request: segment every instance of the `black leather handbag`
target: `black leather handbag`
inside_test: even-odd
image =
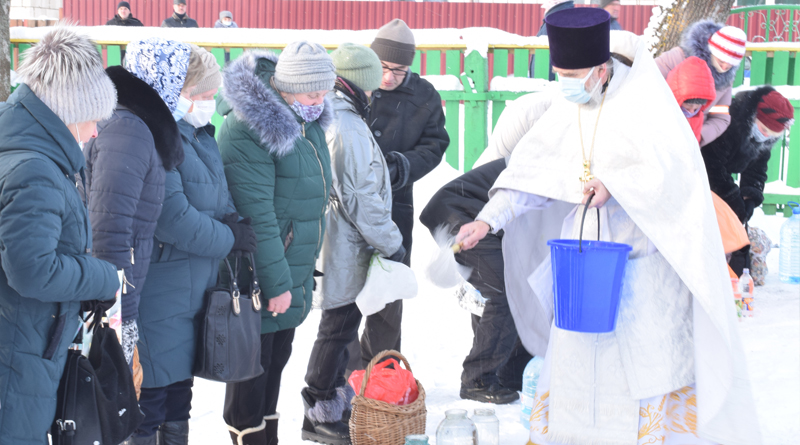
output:
[[[235,272],[231,268],[230,262],[225,258],[224,262],[231,277],[229,287],[219,285],[206,291],[206,309],[199,336],[193,375],[210,380],[230,383],[245,381],[261,375],[264,371],[261,365],[261,310],[260,289],[255,268],[254,256],[250,254],[250,263],[252,271],[249,297],[241,295],[238,282],[239,260],[235,261]]]
[[[55,420],[51,428],[52,445],[81,445],[85,444],[116,445],[128,438],[142,422],[144,416],[139,409],[131,373],[115,331],[105,322],[97,322],[92,325],[93,335],[88,358],[83,356],[80,350],[72,349],[68,350],[67,363],[57,393],[57,403]],[[99,320],[105,310],[95,311],[95,320]],[[80,332],[74,343],[83,341]]]

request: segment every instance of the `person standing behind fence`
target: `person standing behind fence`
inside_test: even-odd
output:
[[[117,12],[114,18],[110,19],[106,24],[106,26],[144,26],[141,21],[133,17],[130,7],[130,3],[126,1],[120,1],[117,6]]]
[[[197,28],[199,27],[196,21],[188,16],[186,0],[173,0],[173,14],[162,22],[161,27],[170,28]]]
[[[215,22],[214,28],[238,28],[238,25],[233,21],[233,17],[231,11],[221,11],[219,15],[219,19]]]
[[[227,66],[224,73],[223,98],[216,109],[226,117],[220,132],[219,143],[227,178],[236,207],[243,216],[250,217],[258,239],[258,254],[255,259],[262,294],[261,363],[265,373],[249,381],[227,384],[223,417],[228,426],[233,444],[278,444],[278,418],[277,407],[282,372],[291,354],[295,328],[303,322],[311,310],[315,263],[319,255],[325,229],[325,216],[332,180],[329,153],[324,132],[332,118],[331,104],[324,96],[333,88],[336,77],[332,60],[321,45],[304,41],[289,43],[280,55],[265,51],[248,51]],[[244,276],[239,281],[247,283],[250,277]]]
[[[94,43],[65,27],[56,27],[23,55],[19,71],[23,81],[6,102],[0,104],[0,260],[0,423],[0,444],[46,445],[56,409],[56,394],[67,360],[67,351],[81,323],[82,306],[90,300],[113,300],[119,285],[116,266],[93,257],[90,220],[75,183],[83,181],[85,162],[80,147],[96,133],[96,123],[111,117],[116,103],[116,92],[103,67]]]
[[[367,122],[385,158],[389,171],[393,196],[392,217],[403,235],[403,245],[407,252],[404,264],[410,265],[414,219],[413,200],[413,184],[439,165],[450,141],[446,128],[440,95],[431,84],[409,69],[415,57],[415,42],[413,33],[401,19],[394,19],[380,29],[370,47],[380,58],[383,70],[383,76],[380,88],[373,94],[370,115]],[[367,317],[360,344],[355,341],[350,347],[350,359],[348,370],[363,369],[375,355],[386,349],[401,350],[402,299],[387,305],[382,311]]]
[[[180,144],[180,134],[169,107],[159,94],[169,94],[169,90],[158,91],[122,67],[108,67],[107,72],[118,92],[117,108],[111,118],[98,124],[98,136],[87,143],[83,151],[87,161],[86,176],[87,205],[92,224],[93,256],[110,262],[124,271],[124,285],[122,291],[122,347],[127,361],[131,364],[138,335],[138,311],[140,296],[150,263],[156,224],[162,209],[166,172],[171,170],[183,161],[184,154]],[[155,75],[163,79],[172,75],[164,70]],[[175,91],[172,99],[173,105],[179,92]]]
[[[246,221],[240,221],[232,205],[219,153],[213,137],[214,128],[208,124],[214,108],[213,98],[221,82],[219,68],[213,55],[193,45],[156,38],[130,43],[128,50],[127,68],[136,75],[167,91],[173,119],[178,121],[185,161],[166,175],[163,209],[157,223],[150,267],[142,290],[139,312],[140,327],[138,349],[143,374],[140,407],[146,418],[131,438],[132,444],[151,444],[178,445],[187,443],[189,430],[188,422],[192,397],[192,371],[195,355],[198,316],[204,308],[204,292],[217,282],[219,262],[232,252],[255,252],[255,234]],[[170,76],[153,76],[152,66],[168,66]]]
[[[355,394],[346,380],[345,372],[349,357],[348,345],[357,339],[362,315],[354,300],[365,285],[369,266],[374,253],[401,263],[407,253],[402,245],[402,235],[391,217],[392,202],[389,175],[384,158],[366,123],[369,111],[369,98],[380,86],[382,74],[380,60],[372,50],[361,45],[345,43],[331,54],[338,76],[334,91],[328,95],[333,109],[333,122],[326,132],[327,141],[331,154],[333,181],[330,203],[326,217],[326,235],[323,242],[321,257],[323,275],[319,294],[323,311],[316,340],[309,359],[305,380],[308,386],[301,393],[306,409],[301,438],[327,444],[350,444],[348,419],[343,419],[343,413],[351,409],[350,402]]]
[[[731,120],[729,109],[731,102],[732,85],[736,74],[737,68],[745,54],[746,34],[741,29],[716,23],[710,20],[704,20],[692,24],[683,32],[680,45],[660,55],[655,61],[664,78],[689,56],[696,56],[707,63],[714,78],[716,97],[704,112],[705,118],[701,132],[700,148],[705,146],[720,136],[727,128]]]
[[[598,7],[603,9],[608,12],[611,17],[610,26],[610,30],[623,30],[618,20],[621,7],[620,0],[598,0]]]

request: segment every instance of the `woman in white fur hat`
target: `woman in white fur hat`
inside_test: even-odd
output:
[[[5,103],[0,104],[0,292],[0,444],[41,445],[48,443],[47,433],[54,419],[57,389],[66,363],[67,351],[80,324],[81,305],[89,300],[112,300],[119,285],[116,266],[92,257],[90,220],[75,184],[84,180],[85,161],[80,147],[96,134],[96,122],[109,118],[116,107],[116,90],[103,69],[101,58],[94,44],[66,27],[57,27],[24,54],[19,73],[23,82]]]

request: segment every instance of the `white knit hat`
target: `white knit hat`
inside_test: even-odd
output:
[[[745,54],[745,48],[747,41],[747,37],[744,31],[736,27],[730,26],[725,26],[713,34],[708,41],[710,53],[722,61],[738,67]]]
[[[23,53],[18,73],[33,93],[67,125],[83,122],[104,120],[110,117],[116,107],[117,98],[116,89],[104,70],[102,60],[97,48],[88,38],[78,35],[69,26],[58,26],[47,34],[35,45]]]

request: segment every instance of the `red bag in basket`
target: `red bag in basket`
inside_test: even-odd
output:
[[[418,387],[413,375],[409,370],[403,369],[395,359],[391,358],[375,365],[372,370],[368,380],[364,396],[370,399],[378,400],[397,405],[406,405],[415,401],[419,394]],[[348,380],[356,394],[360,394],[362,382],[366,370],[357,370],[352,373]],[[394,369],[387,367],[392,364]]]

